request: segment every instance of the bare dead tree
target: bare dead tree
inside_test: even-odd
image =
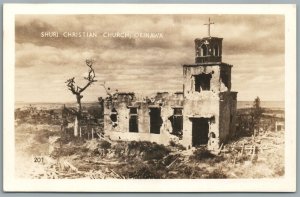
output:
[[[74,114],[76,118],[74,126],[74,135],[76,136],[78,135],[79,123],[81,119],[82,115],[82,109],[81,100],[83,97],[82,93],[91,85],[98,80],[95,80],[95,72],[92,66],[93,66],[94,61],[92,60],[87,59],[86,61],[86,65],[89,67],[88,76],[83,78],[88,82],[82,87],[81,87],[75,84],[75,77],[69,79],[65,82],[69,90],[76,96],[77,106],[77,110],[71,109],[73,108],[68,109],[70,113]]]

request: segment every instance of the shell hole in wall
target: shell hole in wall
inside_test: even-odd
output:
[[[115,127],[119,124],[117,124],[118,118],[118,113],[116,109],[114,107],[111,112],[110,118],[112,122],[113,127]]]
[[[182,139],[183,131],[183,121],[182,108],[174,108],[173,111],[174,109],[173,115],[168,118],[170,120],[172,127],[172,133],[170,133],[176,136],[180,138],[178,139]]]
[[[216,134],[214,132],[210,132],[210,138],[216,138]]]

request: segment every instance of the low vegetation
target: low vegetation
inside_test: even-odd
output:
[[[55,120],[59,115],[57,110],[44,110],[42,114],[38,109],[29,108],[26,110],[16,110],[16,151],[18,160],[15,162],[22,163],[23,171],[21,168],[16,171],[19,177],[44,178],[66,178],[70,179],[77,178],[105,179],[107,178],[130,179],[170,179],[174,178],[187,179],[191,179],[256,178],[271,178],[284,176],[284,132],[274,132],[271,127],[261,129],[255,134],[248,129],[249,133],[244,132],[244,134],[225,145],[219,154],[213,154],[204,147],[200,147],[191,149],[187,149],[176,142],[170,141],[168,146],[164,146],[159,144],[143,141],[132,141],[128,142],[120,141],[111,141],[105,138],[98,138],[90,139],[86,138],[74,137],[73,132],[73,128],[68,128],[62,132],[60,123]],[[247,130],[247,117],[252,110],[246,109],[238,110],[238,115],[243,115],[244,120],[238,124],[245,127],[243,131]],[[273,112],[264,109],[259,122],[269,124],[268,121],[273,121],[272,116],[267,116]],[[33,163],[32,156],[38,156],[43,158],[43,163]],[[83,106],[83,109],[88,109],[89,113],[95,112],[96,121],[99,117],[92,106],[87,107]],[[35,114],[40,114],[39,116],[45,118],[36,118]]]

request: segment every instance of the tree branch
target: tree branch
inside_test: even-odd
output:
[[[67,86],[72,93],[75,94],[76,94],[75,87],[74,83],[75,84],[74,78],[75,80],[75,77],[74,77],[69,79],[64,83],[67,83]]]
[[[93,83],[97,81],[98,80],[93,79],[95,78],[95,73],[93,67],[92,69],[93,61],[91,60],[86,60],[86,63],[87,65],[90,69],[88,73],[88,76],[83,78],[85,79],[89,82],[82,88],[78,87],[79,89],[78,93],[79,92],[80,93],[82,92]]]

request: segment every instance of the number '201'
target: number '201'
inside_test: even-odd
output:
[[[34,157],[34,162],[41,163],[39,162],[43,162],[43,157]]]

